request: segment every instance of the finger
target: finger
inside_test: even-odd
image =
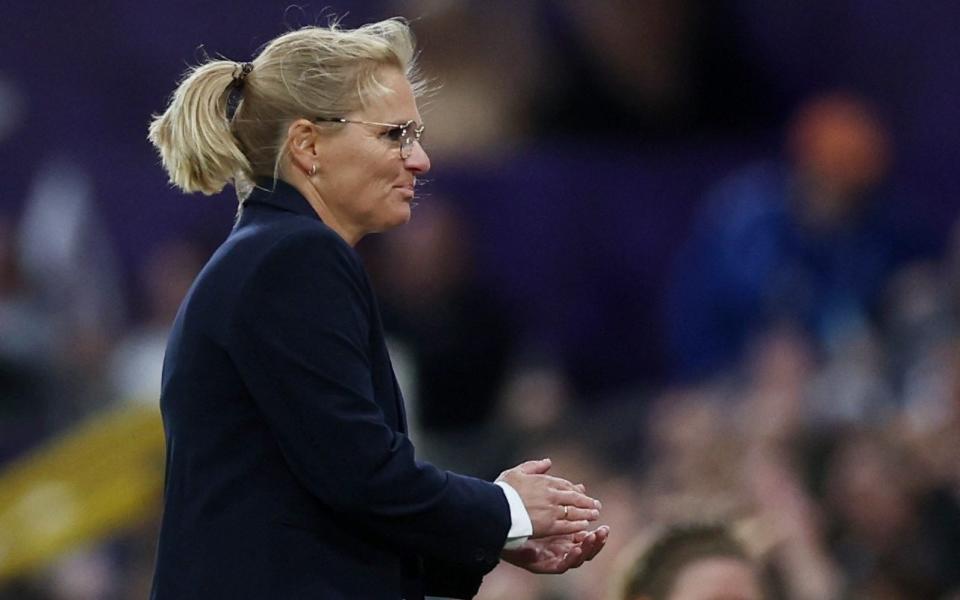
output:
[[[574,488],[575,487],[578,492],[585,494],[586,492],[586,488],[584,484],[575,484]]]
[[[526,474],[544,474],[552,467],[552,461],[548,457],[543,459],[523,462],[515,468]]]
[[[581,546],[584,553],[584,560],[588,561],[593,559],[605,545],[609,532],[609,528],[605,527],[601,527],[588,535],[585,539]]]
[[[584,563],[584,554],[582,548],[579,546],[574,546],[563,558],[561,562],[561,572],[578,567]]]
[[[567,505],[573,507],[592,509],[598,510],[602,507],[601,503],[597,500],[579,492],[573,491],[556,491],[552,497],[553,501],[560,505]]]
[[[573,506],[565,505],[565,509],[561,508],[560,518],[574,521],[581,520],[594,521],[598,519],[600,515],[599,510],[592,508],[580,508]]]
[[[547,475],[546,478],[550,486],[554,489],[561,490],[578,491],[575,484],[561,477],[551,476]]]
[[[603,543],[600,538],[596,533],[591,533],[580,546],[583,552],[584,561],[592,560],[597,554],[603,546]]]
[[[551,523],[547,530],[542,537],[547,537],[555,535],[573,534],[578,532],[587,530],[589,525],[589,521],[580,520],[580,521],[558,520]]]

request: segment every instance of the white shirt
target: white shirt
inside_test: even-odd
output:
[[[532,523],[528,513],[517,491],[507,483],[502,481],[497,481],[494,483],[502,488],[510,508],[511,526],[508,532],[507,539],[503,549],[510,550],[518,548],[532,535]]]

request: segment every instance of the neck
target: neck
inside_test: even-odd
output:
[[[324,223],[333,230],[351,246],[355,246],[364,235],[360,232],[354,231],[339,220],[308,177],[299,171],[290,169],[283,173],[283,180],[298,190],[308,202]]]

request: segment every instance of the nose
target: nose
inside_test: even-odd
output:
[[[404,160],[404,165],[406,169],[410,171],[415,175],[419,175],[424,174],[430,170],[431,166],[430,159],[419,141],[413,143],[413,147],[410,156]]]

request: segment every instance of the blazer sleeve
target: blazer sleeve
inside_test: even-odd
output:
[[[473,598],[478,592],[483,578],[491,569],[486,566],[479,568],[468,567],[448,561],[428,558],[423,561],[424,584],[424,592],[427,596],[448,598],[465,599]]]
[[[329,232],[309,230],[288,235],[267,251],[240,288],[239,306],[228,335],[228,348],[252,397],[264,415],[292,472],[320,502],[374,532],[390,544],[425,557],[466,566],[482,575],[496,564],[510,525],[508,502],[500,489],[492,483],[448,472],[415,460],[414,449],[408,438],[388,425],[374,397],[370,351],[370,327],[375,306],[362,266],[350,247]]]

